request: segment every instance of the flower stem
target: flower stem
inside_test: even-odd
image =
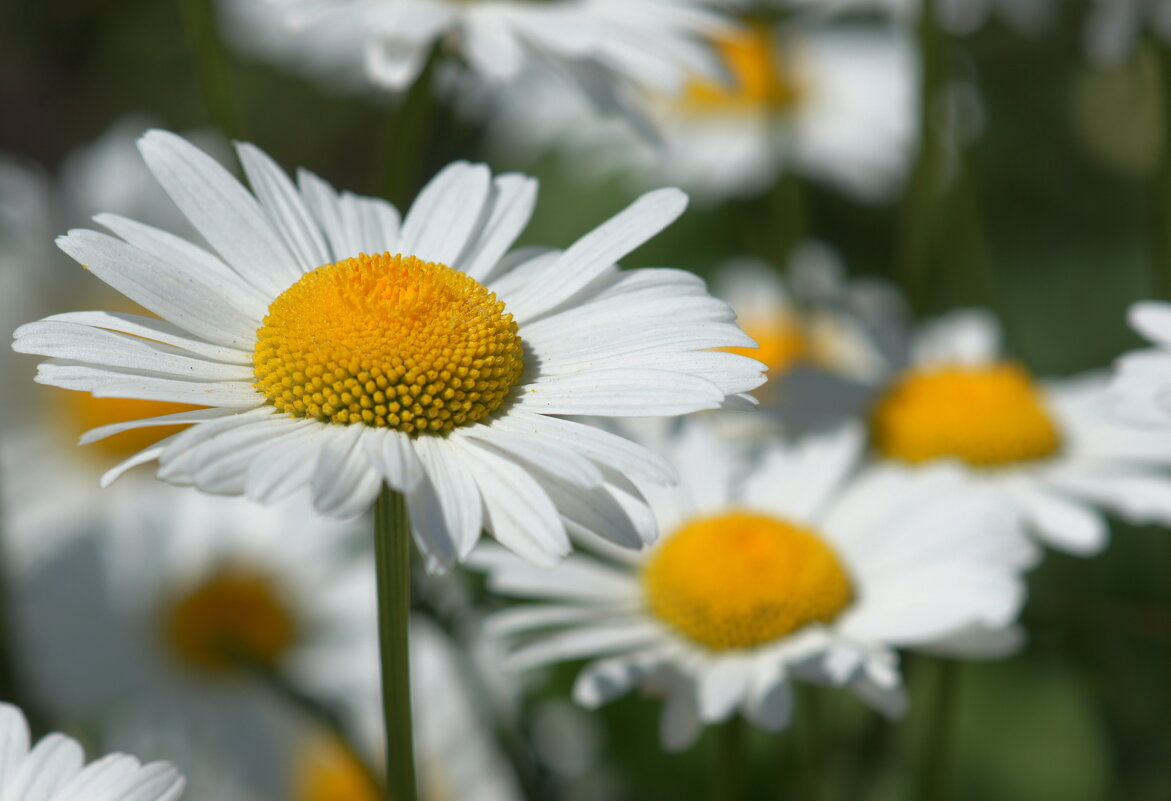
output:
[[[744,722],[737,714],[716,729],[716,761],[713,785],[713,801],[742,801],[744,795],[746,764],[747,760]]]
[[[943,156],[943,145],[938,124],[946,81],[944,58],[945,41],[937,22],[937,0],[922,0],[917,28],[918,47],[921,61],[919,94],[920,102],[918,125],[919,147],[900,214],[897,248],[897,277],[914,309],[921,311],[926,299],[935,215],[934,206],[938,195]]]
[[[243,124],[230,79],[227,59],[215,28],[214,12],[211,7],[211,0],[181,0],[181,8],[188,37],[197,60],[203,94],[212,120],[229,138],[240,139],[244,136]]]
[[[386,739],[387,775],[387,797],[393,801],[417,801],[411,706],[409,645],[410,587],[410,529],[405,500],[401,494],[384,487],[375,507],[375,545],[379,614],[379,635],[383,705]]]
[[[413,183],[418,177],[421,167],[426,161],[426,142],[434,124],[433,93],[433,78],[439,57],[438,44],[429,56],[423,69],[402,100],[388,113],[382,133],[378,138],[375,160],[377,181],[376,194],[386,198],[401,208],[405,208],[413,193]]]
[[[930,711],[931,717],[928,722],[927,741],[923,760],[918,797],[922,801],[940,801],[949,797],[947,789],[953,740],[956,726],[958,700],[960,695],[961,663],[950,659],[935,660],[937,667],[935,694]]]
[[[1153,285],[1157,296],[1164,299],[1171,299],[1171,48],[1159,42],[1151,41],[1156,68],[1162,137],[1156,170],[1152,180],[1151,195],[1150,227]]]

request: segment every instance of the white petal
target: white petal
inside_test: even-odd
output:
[[[558,662],[586,657],[601,656],[635,649],[654,641],[659,633],[655,624],[639,621],[632,622],[597,625],[582,629],[562,631],[543,637],[531,644],[517,649],[506,659],[509,669],[520,671]]]
[[[1064,494],[1036,486],[1031,486],[1014,496],[1039,536],[1052,546],[1065,551],[1081,555],[1091,555],[1100,551],[1106,545],[1108,530],[1102,515],[1087,504]]]
[[[791,447],[774,446],[767,450],[760,464],[745,480],[743,498],[751,506],[771,511],[795,521],[812,522],[818,519],[820,511],[825,508],[859,462],[864,441],[864,432],[856,425],[847,425],[825,434],[811,435]]]
[[[539,277],[506,299],[510,311],[518,321],[525,321],[538,314],[556,307],[579,291],[623,257],[658,233],[682,214],[687,204],[687,195],[676,189],[662,189],[644,195],[627,208],[580,239],[560,255]]]
[[[191,381],[252,381],[254,376],[252,366],[224,363],[186,354],[178,348],[144,339],[75,323],[40,322],[24,325],[19,330],[14,349],[21,352],[86,363],[95,366],[126,369],[135,373],[153,373],[158,376]]]
[[[498,176],[493,180],[491,200],[491,212],[480,233],[467,247],[465,256],[460,259],[460,268],[483,285],[494,277],[497,268],[508,249],[513,245],[531,219],[537,196],[537,180],[518,174],[510,173]]]
[[[636,370],[619,368],[544,378],[522,387],[516,404],[521,409],[547,414],[605,416],[672,416],[718,407],[724,399],[724,393],[715,385],[701,378],[682,374],[651,370]]]
[[[639,592],[636,578],[629,573],[605,566],[595,560],[580,556],[571,556],[553,570],[533,565],[499,548],[485,545],[474,551],[467,561],[468,565],[488,573],[488,584],[494,593],[534,599],[544,599],[590,601],[602,603],[636,600]]]
[[[231,364],[252,365],[252,352],[212,344],[193,338],[189,334],[165,321],[133,314],[98,311],[60,313],[43,319],[41,323],[66,323],[86,325],[165,343],[209,359]],[[21,326],[15,333],[19,337],[25,326]]]
[[[95,397],[124,397],[240,409],[248,409],[263,404],[264,398],[255,391],[252,384],[239,381],[194,382],[156,377],[82,365],[66,361],[48,360],[38,365],[37,382],[74,390],[91,392]]]
[[[325,240],[293,183],[282,169],[268,156],[250,143],[236,143],[236,149],[250,184],[269,220],[295,257],[302,271],[309,272],[332,261]]]
[[[356,517],[371,507],[382,486],[382,476],[370,463],[360,440],[372,430],[362,423],[343,427],[325,440],[312,479],[315,507],[319,513],[330,517],[346,519]]]
[[[458,435],[484,443],[504,457],[521,460],[578,487],[588,489],[599,488],[603,482],[602,473],[590,460],[573,450],[557,443],[551,443],[540,437],[513,430],[504,430],[497,427],[494,420],[492,425],[475,425],[461,429]]]
[[[57,240],[60,248],[112,287],[151,312],[207,341],[233,348],[250,351],[255,341],[256,321],[236,308],[220,291],[198,281],[193,277],[133,246],[107,235],[92,231],[75,230]]]
[[[551,566],[564,557],[570,550],[567,534],[556,510],[548,496],[531,476],[512,462],[490,453],[466,440],[454,440],[453,444],[466,459],[478,486],[486,508],[486,527],[501,544],[534,563]]]
[[[526,433],[572,447],[597,463],[606,465],[636,478],[659,484],[672,484],[678,480],[678,475],[668,461],[640,445],[624,438],[595,427],[559,418],[514,409],[493,421],[493,426],[498,429]]]
[[[454,264],[480,225],[490,191],[490,173],[485,166],[456,162],[443,170],[424,187],[406,215],[402,228],[400,247],[403,254],[415,256],[420,259],[450,265]]]
[[[147,133],[139,140],[139,148],[152,172],[174,202],[205,238],[242,277],[274,298],[301,276],[296,261],[273,229],[256,199],[215,160],[181,138],[169,132],[155,130]]]
[[[112,214],[98,214],[93,219],[116,234],[130,244],[154,256],[171,267],[201,283],[217,289],[240,311],[257,320],[262,319],[268,307],[269,296],[248,282],[214,255],[180,237],[153,227]]]
[[[401,492],[409,492],[415,489],[423,475],[423,470],[414,449],[410,437],[395,430],[381,429],[362,439],[369,461],[379,469],[387,483],[393,488]]]
[[[70,738],[58,733],[53,733],[42,738],[22,762],[3,788],[2,798],[6,801],[46,801],[82,768],[84,758],[80,745]]]
[[[186,411],[110,424],[86,431],[79,439],[79,445],[89,444],[123,432],[140,428],[202,422],[236,414],[234,409],[210,408]]]
[[[472,474],[462,462],[461,453],[449,441],[437,437],[421,436],[414,441],[415,451],[434,490],[449,539],[455,544],[458,558],[465,559],[479,539],[483,521],[483,507],[478,489]]]

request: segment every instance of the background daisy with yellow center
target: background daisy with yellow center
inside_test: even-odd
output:
[[[870,418],[871,441],[878,457],[908,465],[922,465],[945,459],[963,467],[973,489],[998,491],[1038,538],[1052,547],[1082,555],[1096,553],[1107,542],[1106,510],[1135,523],[1171,523],[1171,432],[1143,429],[1116,416],[1106,373],[1092,373],[1062,380],[1040,381],[1021,363],[1003,355],[999,324],[991,314],[973,309],[953,312],[925,325],[917,335],[905,368],[892,374],[872,408]]]
[[[437,49],[446,68],[470,73],[480,83],[499,84],[513,81],[526,70],[542,69],[582,86],[596,100],[629,83],[672,94],[679,91],[689,73],[718,74],[718,64],[701,36],[727,26],[708,0],[641,0],[636,6],[617,0],[384,0],[220,0],[228,34],[242,51],[286,63],[296,68],[392,91],[404,90],[419,78],[433,49]]]
[[[779,27],[751,21],[711,39],[727,70],[721,79],[694,74],[681,97],[643,91],[630,97],[630,105],[643,111],[659,141],[649,140],[619,121],[599,118],[588,105],[538,74],[503,89],[504,106],[494,127],[494,141],[507,157],[520,161],[551,149],[565,156],[566,168],[582,179],[623,176],[636,186],[676,183],[704,201],[760,195],[790,170],[865,200],[887,199],[900,184],[913,149],[916,67],[913,50],[903,31],[894,26],[843,27],[795,23]]]
[[[221,778],[200,768],[206,763],[230,782],[263,797],[276,797],[284,791],[274,778],[293,757],[294,732],[306,730],[304,711],[289,701],[281,687],[288,687],[330,709],[349,699],[342,668],[357,653],[365,652],[376,635],[374,573],[369,554],[361,550],[363,526],[318,518],[303,497],[267,507],[241,499],[219,498],[161,484],[153,495],[142,495],[137,505],[122,504],[118,523],[67,546],[25,582],[13,609],[19,634],[13,651],[24,682],[43,710],[61,719],[96,721],[94,732],[121,749],[133,744],[137,753],[190,765],[189,776],[197,794],[210,794]]]
[[[667,749],[687,747],[703,727],[741,714],[759,727],[776,732],[790,723],[793,680],[845,687],[886,714],[899,715],[906,703],[895,649],[915,648],[969,655],[998,655],[1012,649],[1019,636],[1012,625],[1026,593],[1019,573],[1033,560],[1034,549],[1014,526],[1013,517],[988,498],[963,492],[963,478],[947,468],[918,473],[891,466],[860,470],[865,438],[856,427],[764,449],[758,460],[718,439],[706,422],[688,419],[678,431],[654,436],[684,477],[676,490],[648,490],[664,536],[651,548],[636,555],[593,540],[591,554],[578,553],[554,570],[540,570],[488,545],[472,556],[496,592],[536,601],[499,612],[491,623],[492,630],[516,643],[509,664],[518,669],[583,658],[593,660],[579,673],[573,693],[578,702],[592,708],[639,687],[665,696],[660,734]]]
[[[117,236],[79,229],[60,239],[61,247],[94,274],[158,317],[104,312],[64,313],[18,329],[14,348],[52,358],[40,365],[37,381],[100,396],[174,402],[207,408],[96,428],[83,441],[93,441],[140,426],[189,425],[109,471],[105,483],[137,464],[158,460],[161,479],[268,503],[307,488],[319,512],[344,519],[368,509],[384,485],[405,494],[415,538],[432,571],[468,554],[484,527],[509,549],[549,564],[569,551],[566,524],[581,527],[635,548],[655,533],[630,477],[668,482],[674,477],[662,460],[620,438],[563,416],[670,416],[732,403],[764,381],[760,362],[710,348],[751,346],[727,305],[709,296],[700,278],[674,269],[617,270],[615,263],[682,214],[687,198],[673,188],[650,193],[563,251],[533,248],[509,252],[533,212],[535,181],[458,161],[428,183],[404,218],[387,202],[338,192],[304,170],[295,184],[260,150],[245,144],[237,149],[254,191],[249,192],[215,161],[174,134],[156,131],[143,137],[140,148],[153,174],[215,252],[155,228],[108,214],[96,218]]]
[[[742,258],[722,263],[711,280],[714,293],[730,303],[746,333],[758,343],[758,348],[744,351],[768,366],[769,382],[754,393],[767,415],[744,414],[745,423],[779,422],[791,433],[837,424],[862,412],[870,396],[870,384],[887,373],[892,358],[904,351],[908,312],[901,295],[892,285],[872,277],[847,278],[840,256],[822,241],[806,240],[793,249],[783,275],[774,267],[758,259]]]

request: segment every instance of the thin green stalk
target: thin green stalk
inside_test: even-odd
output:
[[[381,134],[378,138],[375,158],[377,182],[376,193],[405,208],[410,199],[426,153],[425,141],[431,135],[434,122],[433,79],[439,56],[438,45],[429,56],[423,69],[400,103],[389,111]]]
[[[712,787],[714,801],[742,801],[746,785],[745,778],[747,767],[746,734],[743,718],[735,715],[716,729],[715,757],[716,761]]]
[[[244,135],[242,120],[230,78],[227,58],[216,31],[214,14],[210,0],[181,0],[181,8],[188,37],[197,61],[202,90],[211,120],[231,139],[241,139]]]
[[[773,215],[774,213],[776,257],[778,266],[785,269],[794,248],[806,237],[809,225],[808,210],[805,195],[805,189],[799,176],[789,170],[777,183],[772,194]]]
[[[1152,41],[1150,48],[1154,54],[1157,90],[1160,101],[1160,121],[1162,129],[1162,138],[1156,170],[1152,178],[1151,195],[1150,228],[1153,284],[1156,294],[1163,299],[1171,299],[1171,48],[1161,43]]]
[[[825,759],[825,733],[823,723],[823,700],[815,688],[809,687],[802,693],[800,698],[803,720],[803,796],[811,801],[817,801],[824,797]]]
[[[942,166],[943,148],[938,122],[946,81],[944,38],[937,21],[937,0],[922,0],[917,28],[917,37],[921,63],[920,78],[920,104],[918,124],[919,148],[900,214],[897,248],[896,275],[913,307],[920,311],[926,301],[933,234],[936,219],[935,210]]]
[[[918,797],[920,801],[941,801],[949,797],[948,785],[957,717],[957,709],[960,693],[961,663],[955,660],[938,659],[937,664],[935,694],[929,712],[931,716],[928,722],[926,749],[922,759]]]
[[[404,496],[384,487],[375,507],[375,545],[379,615],[379,634],[383,706],[386,735],[387,797],[392,801],[417,801],[411,705],[409,645],[410,585],[410,529]]]

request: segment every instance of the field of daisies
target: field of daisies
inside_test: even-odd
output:
[[[11,339],[0,361],[0,801],[1164,801],[1171,796],[1171,0],[59,0],[0,9],[0,327]]]

